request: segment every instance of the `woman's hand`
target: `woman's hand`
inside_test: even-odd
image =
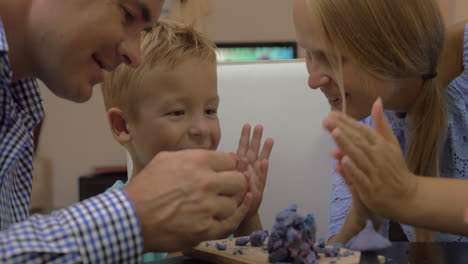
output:
[[[343,156],[339,150],[340,149],[333,150],[333,155],[338,161],[336,166],[336,170],[343,178],[352,196],[352,205],[346,217],[346,219],[339,233],[338,233],[329,240],[329,243],[341,243],[346,244],[349,240],[363,229],[365,225],[367,219],[371,219],[374,223],[374,227],[378,230],[383,222],[383,218],[375,214],[366,207],[362,202],[360,198],[358,193],[350,181],[348,181],[344,171],[342,167],[341,160]]]
[[[342,113],[332,111],[324,121],[324,126],[332,135],[338,146],[338,150],[334,151],[333,155],[339,159],[340,169],[348,185],[352,186],[360,199],[369,209],[378,214],[388,218],[398,218],[400,211],[404,205],[410,203],[413,199],[417,189],[417,178],[411,173],[407,167],[399,144],[383,112],[382,101],[378,98],[372,109],[372,116],[375,127],[375,132],[369,127],[358,122]]]

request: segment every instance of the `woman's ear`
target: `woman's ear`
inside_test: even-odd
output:
[[[130,133],[128,130],[127,121],[125,116],[121,109],[113,107],[108,110],[108,114],[107,114],[110,127],[112,134],[116,141],[117,141],[122,145],[126,145],[131,139],[132,138]]]

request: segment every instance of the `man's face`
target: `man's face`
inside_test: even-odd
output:
[[[150,29],[159,16],[163,0],[75,0],[71,1],[61,0],[45,0],[41,1],[33,1],[28,27],[27,42],[31,46],[29,57],[37,77],[43,81],[53,93],[60,97],[77,102],[87,101],[91,97],[93,86],[103,81],[103,71],[113,71],[119,64],[124,63],[134,66],[139,65],[140,47],[140,32],[146,29]]]

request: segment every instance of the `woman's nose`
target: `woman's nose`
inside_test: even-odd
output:
[[[324,86],[330,82],[330,78],[328,74],[328,71],[325,66],[324,66],[319,63],[315,62],[310,59],[308,59],[306,63],[307,64],[307,68],[309,75],[308,82],[308,86],[313,89],[316,89],[321,87]]]

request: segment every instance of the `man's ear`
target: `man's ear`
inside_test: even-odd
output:
[[[114,138],[122,145],[124,145],[128,143],[131,139],[132,138],[130,132],[128,131],[127,120],[122,111],[118,108],[113,107],[108,110],[108,119],[111,131]]]

